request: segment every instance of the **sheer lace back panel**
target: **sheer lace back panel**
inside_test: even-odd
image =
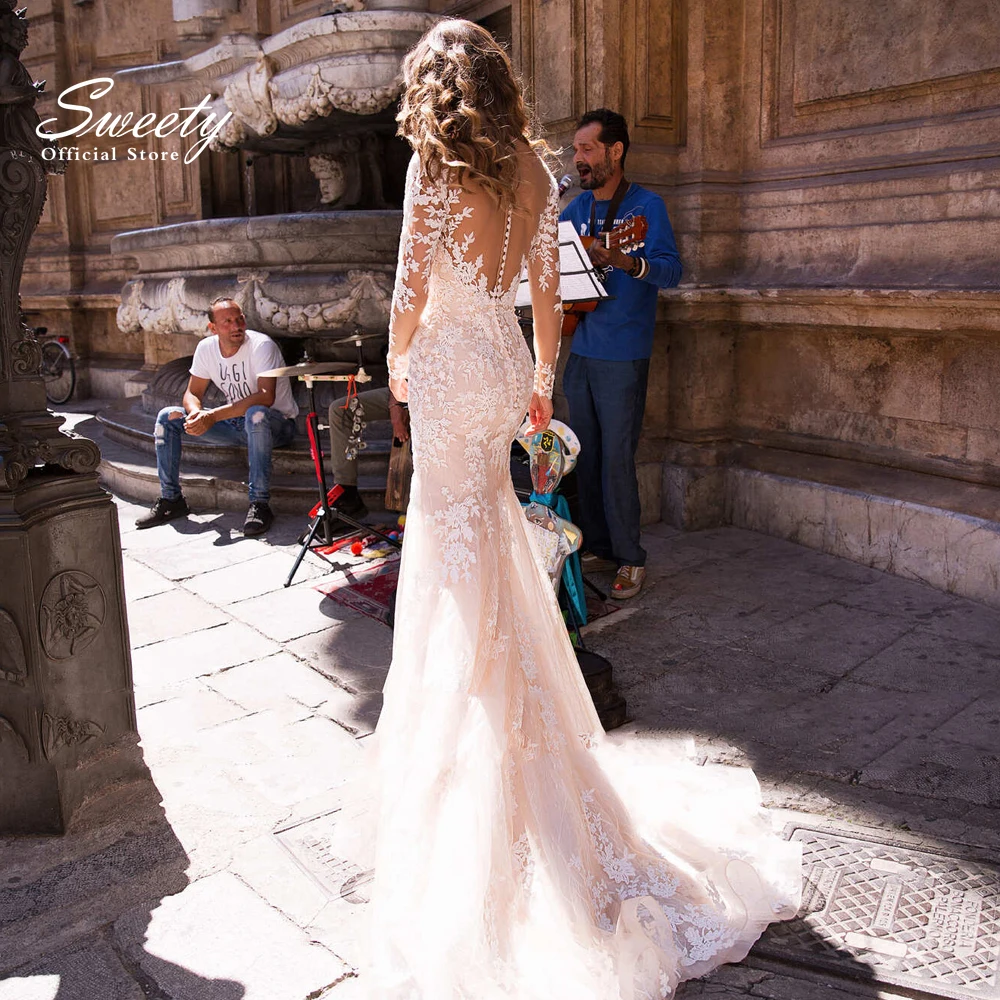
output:
[[[488,191],[472,180],[460,185],[453,176],[444,175],[431,182],[414,156],[408,172],[397,282],[393,300],[389,360],[391,374],[401,378],[408,370],[408,348],[419,321],[430,319],[424,312],[434,308],[430,290],[436,289],[438,304],[442,295],[464,291],[479,308],[505,308],[504,321],[513,322],[512,305],[524,263],[528,263],[534,313],[537,372],[536,387],[549,395],[559,341],[561,309],[558,287],[558,200],[553,177],[534,153],[527,147],[519,154],[521,178],[513,205],[502,209]]]
[[[444,242],[450,264],[465,282],[479,291],[501,297],[513,290],[520,276],[523,264],[539,226],[549,193],[549,178],[542,170],[540,175],[523,180],[518,188],[515,204],[503,210],[486,190],[478,186],[453,188],[451,231]]]

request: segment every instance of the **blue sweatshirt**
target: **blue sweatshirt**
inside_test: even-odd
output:
[[[613,226],[601,226],[611,201],[596,201],[596,223],[603,230],[608,230],[638,215],[646,216],[648,228],[645,246],[632,252],[632,256],[643,257],[650,263],[649,272],[641,281],[616,268],[612,269],[604,283],[612,299],[600,303],[594,311],[583,315],[574,335],[571,353],[603,360],[627,361],[649,358],[652,351],[658,288],[676,287],[681,277],[681,264],[665,204],[660,196],[633,183],[629,187],[619,209]],[[591,207],[594,203],[593,191],[584,191],[561,212],[560,221],[571,221],[580,235],[589,235]]]

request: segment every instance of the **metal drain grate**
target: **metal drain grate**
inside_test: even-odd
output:
[[[328,895],[358,904],[366,903],[370,899],[366,890],[373,877],[373,871],[364,869],[342,856],[335,846],[338,822],[349,822],[349,816],[339,809],[277,832],[275,836],[305,874],[320,886]]]
[[[915,849],[911,846],[801,827],[793,828],[789,836],[803,846],[804,878],[802,909],[794,920],[771,926],[755,948],[755,953],[798,964],[815,966],[855,978],[874,980],[951,998],[987,1000],[1000,1000],[1000,868],[989,863]]]

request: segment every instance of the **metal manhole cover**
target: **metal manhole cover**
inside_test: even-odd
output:
[[[802,906],[796,919],[769,927],[754,952],[793,963],[816,966],[850,976],[892,984],[951,998],[1000,999],[1000,869],[986,862],[917,850],[911,846],[799,827],[792,829],[789,839],[802,842],[804,880]]]
[[[277,832],[275,836],[300,868],[330,896],[358,904],[369,902],[367,888],[373,877],[373,871],[364,869],[343,856],[343,851],[336,848],[338,825],[349,821],[349,815],[339,809]]]

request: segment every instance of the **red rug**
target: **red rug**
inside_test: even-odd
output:
[[[398,581],[399,561],[397,556],[384,559],[367,560],[363,563],[345,567],[314,585],[315,589],[336,602],[353,609],[383,624],[390,624],[390,610],[393,604]]]

